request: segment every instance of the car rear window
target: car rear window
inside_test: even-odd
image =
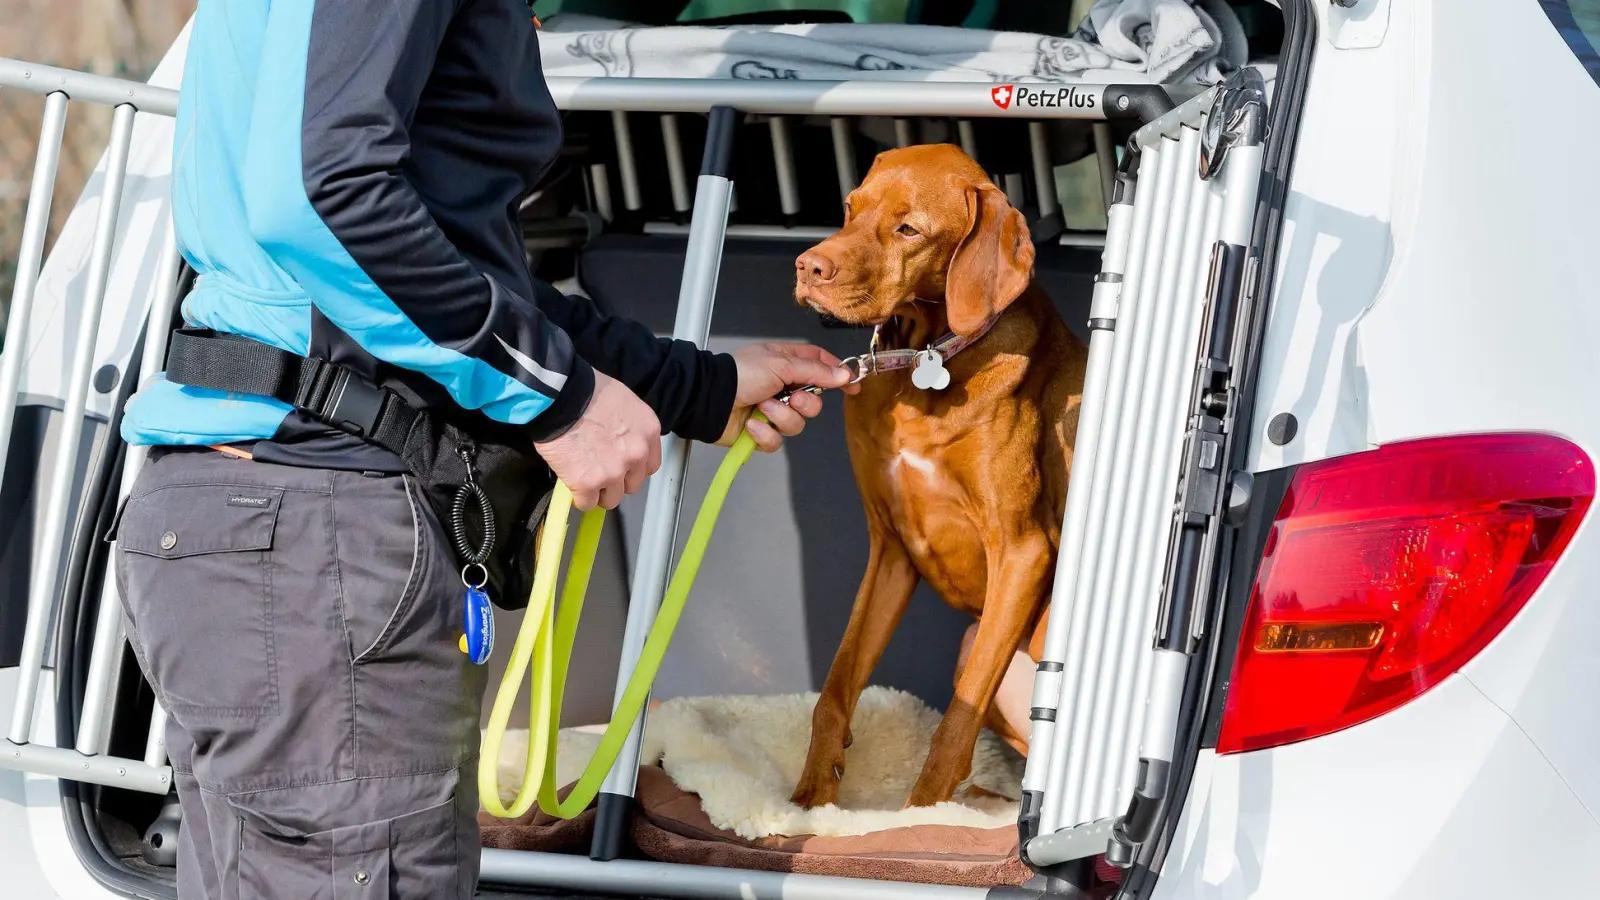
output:
[[[1591,78],[1600,84],[1600,27],[1600,0],[1540,0],[1541,5],[1569,47],[1584,65]]]

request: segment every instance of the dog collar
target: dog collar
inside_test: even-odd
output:
[[[949,385],[950,377],[945,362],[983,337],[992,325],[992,321],[968,335],[949,333],[920,350],[912,349],[880,350],[882,325],[876,326],[867,353],[843,361],[844,366],[853,366],[855,373],[852,383],[858,382],[871,375],[914,367],[912,378],[914,386],[924,390],[941,390]]]

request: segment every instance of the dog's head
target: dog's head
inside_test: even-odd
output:
[[[982,330],[1025,290],[1031,278],[1035,254],[1026,221],[974,160],[955,146],[940,143],[893,150],[878,155],[862,184],[847,197],[844,227],[797,258],[796,301],[840,321],[858,325],[881,324],[918,302],[944,302],[951,331],[964,335]]]

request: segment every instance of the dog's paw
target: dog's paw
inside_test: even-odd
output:
[[[790,803],[805,809],[812,809],[836,803],[838,798],[840,781],[842,777],[842,768],[837,765],[823,768],[820,774],[809,769],[803,774],[799,784],[791,796]]]
[[[938,784],[925,777],[916,783],[904,808],[928,807],[952,800],[958,784]]]

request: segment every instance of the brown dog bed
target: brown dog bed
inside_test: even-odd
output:
[[[1022,758],[986,732],[975,747],[972,773],[952,802],[915,809],[901,808],[921,768],[940,715],[910,694],[876,686],[863,693],[851,726],[855,739],[847,755],[837,803],[807,811],[787,801],[804,763],[815,694],[675,698],[653,708],[648,720],[631,828],[632,842],[651,859],[688,864],[977,887],[1023,884],[1031,875],[1019,859],[1016,822]],[[511,823],[480,813],[486,847],[586,854],[594,827],[592,810],[568,823],[533,813]],[[557,779],[573,783],[599,742],[594,728],[563,729],[557,756]],[[526,761],[526,731],[507,734],[499,762],[502,801],[518,782]]]
[[[630,823],[631,838],[642,853],[656,860],[699,865],[973,887],[1024,884],[1033,875],[1018,856],[1018,837],[1015,827],[988,829],[941,825],[919,825],[848,837],[780,836],[749,840],[711,824],[696,796],[680,789],[662,769],[652,766],[640,768],[636,797],[638,801]],[[479,813],[485,847],[560,853],[587,853],[594,826],[593,809],[570,821],[555,820],[536,811],[510,822]]]

